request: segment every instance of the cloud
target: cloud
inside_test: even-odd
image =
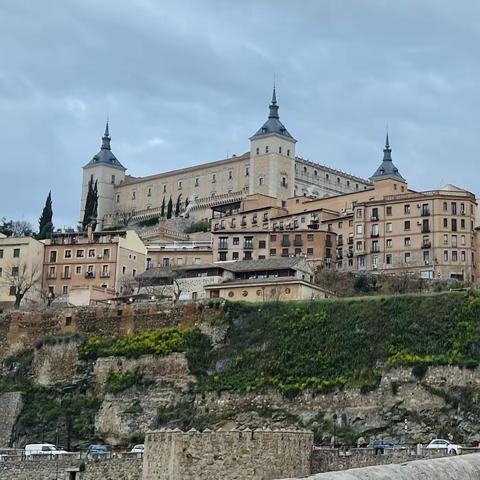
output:
[[[101,1],[52,0],[46,10],[41,2],[4,2],[0,11],[2,58],[0,69],[0,217],[27,218],[36,223],[48,191],[52,190],[56,225],[74,225],[78,219],[82,167],[98,150],[106,116],[110,116],[113,151],[133,176],[146,175],[169,169],[171,164],[183,166],[220,159],[228,153],[243,153],[249,149],[248,137],[264,122],[275,74],[282,120],[298,140],[297,151],[304,157],[368,178],[381,160],[385,125],[389,123],[394,160],[413,188],[430,189],[448,181],[477,192],[480,185],[476,176],[480,101],[477,82],[480,72],[478,56],[480,3],[470,0],[453,5],[446,0],[404,0],[398,3],[384,0],[263,1],[179,0],[173,3],[150,0]]]

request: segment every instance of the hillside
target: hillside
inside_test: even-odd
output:
[[[72,448],[97,439],[117,443],[140,440],[145,429],[169,426],[204,428],[223,425],[245,427],[297,425],[314,429],[318,441],[327,440],[333,431],[332,416],[337,414],[336,432],[341,441],[353,442],[360,436],[384,435],[402,437],[405,418],[409,424],[408,441],[426,440],[431,436],[452,434],[455,438],[471,442],[480,440],[480,410],[477,405],[480,381],[478,366],[480,359],[480,297],[478,293],[453,292],[449,293],[305,302],[254,304],[228,303],[222,308],[214,309],[194,326],[178,326],[114,336],[78,332],[74,334],[53,336],[37,343],[35,347],[5,360],[0,371],[0,393],[23,391],[23,407],[13,428],[19,444],[32,438],[54,440],[58,428],[60,442]]]

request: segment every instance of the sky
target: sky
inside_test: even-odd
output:
[[[395,164],[413,189],[433,190],[449,182],[476,193],[480,191],[478,170],[480,139],[480,2],[476,0],[327,0],[173,0],[49,0],[45,2],[26,0],[0,0],[0,217],[31,221],[36,228],[48,191],[52,191],[55,228],[75,226],[79,219],[82,167],[98,152],[107,115],[109,119],[113,151],[132,176],[141,176],[220,159],[249,151],[249,138],[265,121],[275,78],[281,120],[298,142],[296,150],[301,157],[362,177],[370,177],[381,162],[387,124]]]

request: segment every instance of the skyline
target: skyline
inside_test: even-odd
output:
[[[226,6],[217,1],[185,1],[163,6],[147,0],[81,2],[55,0],[51,12],[22,1],[0,7],[3,64],[0,70],[0,142],[2,146],[2,187],[0,191],[0,217],[29,220],[36,227],[48,190],[52,190],[55,228],[77,226],[82,168],[99,149],[106,120],[109,116],[113,152],[131,176],[144,176],[242,154],[250,149],[248,139],[266,119],[274,75],[282,122],[298,141],[297,154],[312,161],[367,179],[381,163],[387,123],[395,163],[413,190],[432,190],[448,182],[477,193],[480,186],[475,177],[479,103],[479,88],[475,82],[480,66],[474,52],[480,29],[474,19],[480,8],[475,2],[463,2],[452,17],[446,1],[402,2],[370,1],[361,5],[349,0],[340,6],[334,2],[250,2]]]

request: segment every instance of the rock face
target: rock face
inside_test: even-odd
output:
[[[323,473],[307,477],[301,477],[302,479],[315,480],[410,480],[414,479],[431,480],[478,480],[480,477],[480,454],[470,454],[457,457],[450,457],[432,460],[420,460],[398,465],[387,465],[361,468],[337,472]],[[299,478],[293,479],[289,480],[299,480]]]
[[[6,393],[0,394],[0,448],[5,448],[10,446],[11,435],[15,425],[16,420],[23,406],[23,395],[18,392],[14,392],[10,393]]]

